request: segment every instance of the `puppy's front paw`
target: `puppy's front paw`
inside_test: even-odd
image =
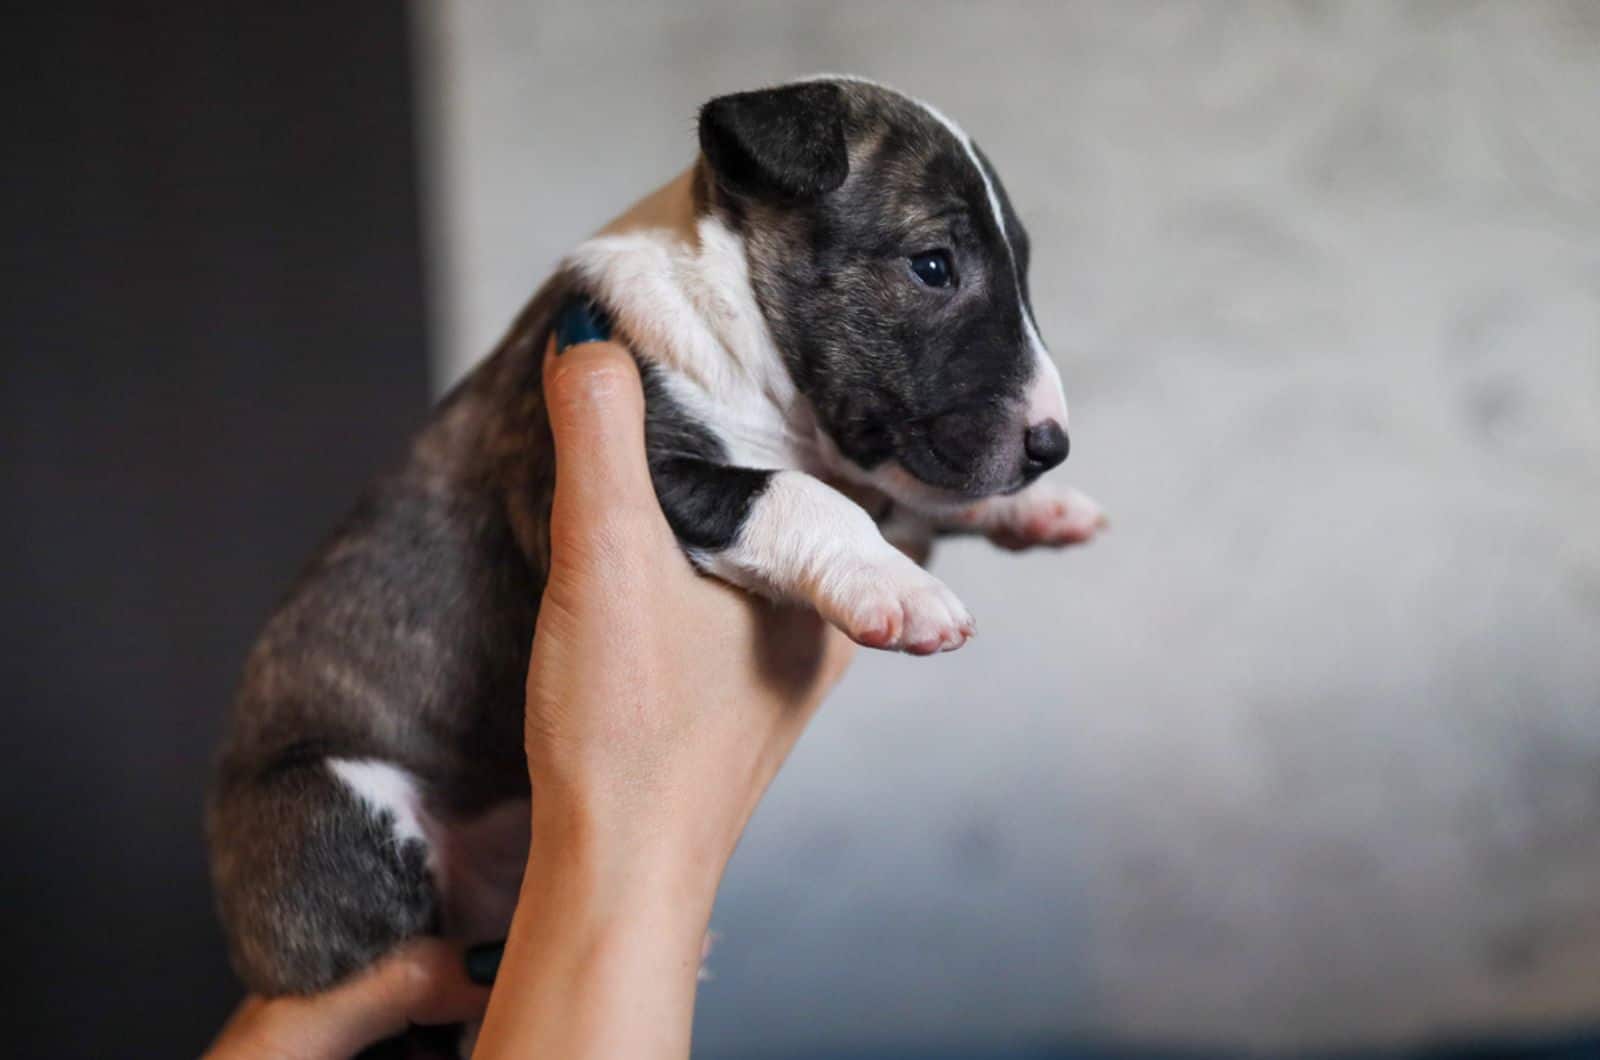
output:
[[[862,646],[925,655],[960,648],[975,632],[975,623],[964,605],[945,584],[896,553],[893,562],[860,565],[835,576],[824,589],[816,605],[823,616]]]
[[[973,529],[982,531],[996,544],[1009,549],[1018,550],[1037,546],[1058,547],[1087,542],[1108,525],[1106,515],[1098,503],[1081,492],[1063,485],[1041,483],[1012,496],[994,498],[980,503],[963,514],[963,521]]]

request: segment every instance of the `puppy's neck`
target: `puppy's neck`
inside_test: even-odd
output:
[[[588,290],[601,299],[636,354],[679,376],[722,408],[750,415],[761,405],[786,420],[798,405],[796,389],[754,296],[744,241],[710,206],[699,163],[638,203],[572,252],[565,264]]]

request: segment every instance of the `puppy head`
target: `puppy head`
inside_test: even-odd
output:
[[[845,471],[910,504],[952,502],[1021,488],[1067,456],[1066,409],[1059,378],[1033,322],[1027,287],[1029,242],[988,160],[953,123],[928,107],[874,83],[822,78],[714,99],[700,110],[699,134],[714,204],[746,242],[752,288],[795,382],[813,406],[819,426]]]

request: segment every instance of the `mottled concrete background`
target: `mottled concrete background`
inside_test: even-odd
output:
[[[727,881],[716,922],[725,934],[697,1030],[706,1052],[841,1042],[1098,1034],[1267,1046],[1404,1040],[1421,1034],[1600,1017],[1600,3],[789,3],[557,4],[464,0],[422,4],[440,383],[484,351],[562,251],[690,158],[695,106],[711,95],[818,70],[862,72],[932,100],[963,122],[994,159],[1035,238],[1035,301],[1074,406],[1070,478],[1109,505],[1114,532],[1085,552],[1017,558],[967,544],[944,550],[937,567],[980,616],[981,639],[947,659],[866,658],[817,724],[752,828]]]

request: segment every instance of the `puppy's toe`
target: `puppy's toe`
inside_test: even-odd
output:
[[[902,649],[911,654],[924,655],[953,650],[962,646],[974,631],[973,619],[963,604],[942,582],[929,577],[930,584],[909,594],[901,602],[905,623]]]
[[[974,633],[974,623],[968,610],[943,583],[908,561],[903,564],[866,565],[839,578],[835,585],[818,602],[819,612],[858,643],[868,647],[925,655],[958,648]]]
[[[1006,517],[989,531],[990,539],[1003,547],[1017,549],[1039,546],[1056,547],[1087,542],[1109,524],[1102,507],[1090,497],[1070,487],[1053,486],[1028,491],[1014,498]]]

